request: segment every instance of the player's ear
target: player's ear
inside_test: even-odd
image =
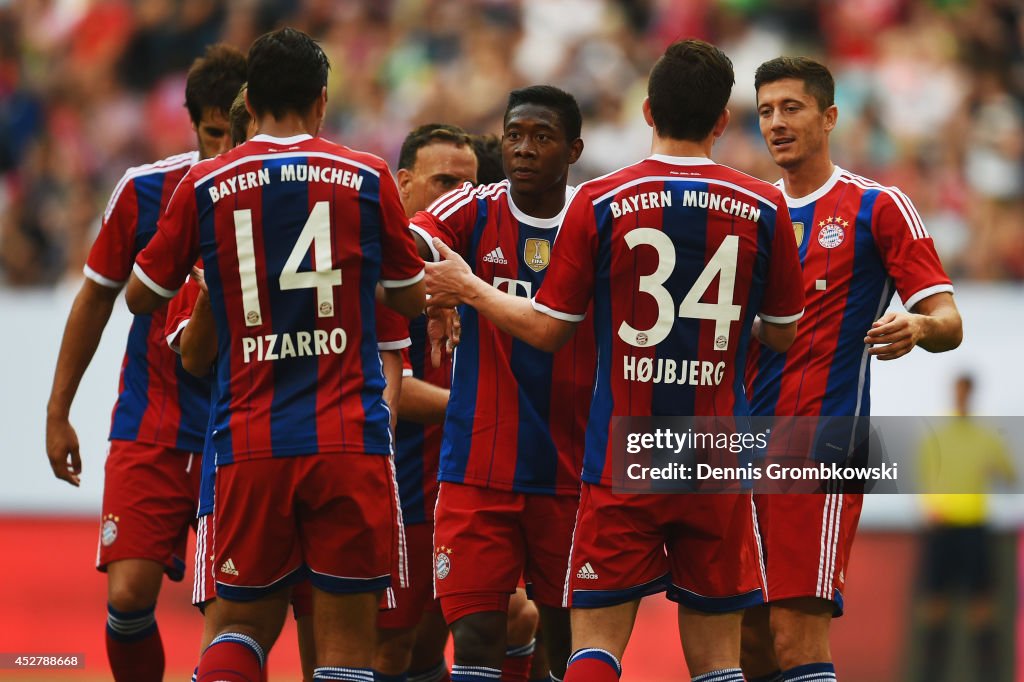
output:
[[[653,116],[651,112],[651,108],[649,98],[645,97],[644,102],[643,100],[642,108],[644,119],[648,126],[653,128],[655,127],[654,122]]]
[[[728,108],[725,108],[718,117],[712,131],[714,139],[721,137],[729,124],[731,118],[731,114]]]
[[[318,123],[318,128],[322,123],[326,114],[327,99],[328,99],[326,86],[321,88],[321,92],[315,103],[315,109],[316,119]]]
[[[407,199],[409,194],[409,185],[411,184],[413,177],[409,170],[401,168],[397,171],[396,178],[400,194],[400,197],[403,201]]]
[[[838,110],[837,106],[833,104],[824,111],[824,129],[826,133],[830,132],[836,127],[838,116]]]
[[[568,163],[571,165],[575,163],[580,157],[584,148],[584,143],[582,138],[575,138],[569,146],[569,156]]]
[[[248,91],[248,87],[244,91],[243,95],[246,109],[249,114],[252,121],[255,122],[258,128],[258,118],[256,113],[250,102]]]

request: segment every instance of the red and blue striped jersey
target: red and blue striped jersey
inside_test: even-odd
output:
[[[611,426],[613,416],[743,416],[750,413],[742,382],[754,315],[780,324],[798,320],[803,310],[802,282],[794,274],[799,266],[792,229],[781,192],[771,185],[704,158],[654,156],[580,186],[569,207],[556,245],[548,278],[534,299],[535,309],[566,321],[581,321],[593,299],[593,325],[597,335],[598,371],[588,425],[583,480],[593,484],[612,485]]]
[[[165,332],[167,344],[176,353],[180,353],[181,334],[191,318],[195,305],[200,294],[200,288],[194,279],[189,278],[168,305]],[[377,337],[379,350],[405,350],[410,343],[404,317],[378,303]],[[212,422],[207,429],[203,450],[202,468],[197,516],[201,517],[212,512],[214,504],[216,458],[211,438]],[[216,383],[210,382],[211,391],[216,387]],[[215,394],[211,399],[216,400]]]
[[[112,412],[110,438],[158,445],[195,452],[201,451],[209,412],[209,384],[185,372],[176,354],[171,352],[164,340],[165,312],[162,308],[151,314],[134,316],[129,332],[119,382],[118,397]],[[197,151],[170,157],[155,163],[129,169],[118,183],[104,212],[100,231],[90,251],[84,270],[85,276],[102,286],[119,289],[127,282],[136,256],[156,233],[158,220],[179,181],[199,159]]]
[[[384,160],[304,134],[282,139],[259,135],[215,159],[198,163],[180,182],[160,223],[160,230],[138,257],[134,272],[148,287],[171,298],[198,257],[202,256],[218,337],[213,433],[218,466],[240,460],[276,456],[343,453],[391,454],[389,414],[382,397],[384,381],[375,335],[375,286],[405,287],[423,278],[423,264],[408,233],[396,185]]]
[[[452,383],[441,448],[439,480],[517,492],[578,495],[583,451],[583,437],[593,382],[595,353],[592,328],[585,324],[571,342],[554,354],[543,352],[504,333],[469,306],[460,306],[462,336],[454,355]],[[462,255],[478,277],[513,295],[531,297],[544,281],[551,264],[551,250],[562,216],[539,220],[525,214],[513,204],[508,181],[475,187],[469,184],[442,197],[412,218],[411,227],[429,243],[435,235]]]
[[[799,247],[806,301],[806,313],[793,346],[782,355],[754,343],[749,361],[747,382],[755,415],[812,416],[857,416],[870,414],[870,358],[864,338],[871,325],[886,310],[895,290],[908,309],[932,294],[953,291],[926,228],[910,200],[895,187],[885,187],[837,167],[827,182],[819,190],[799,199],[786,197]]]
[[[438,488],[438,474],[443,428],[443,424],[423,424],[399,418],[396,427],[395,464],[404,524],[409,525],[433,521]],[[410,347],[404,351],[404,376],[413,377],[445,389],[451,389],[451,355],[442,352],[441,367],[434,368],[431,358],[431,348],[427,332],[427,317],[422,315],[409,323]]]

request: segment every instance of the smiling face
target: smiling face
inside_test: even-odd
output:
[[[534,104],[523,104],[512,109],[506,117],[502,141],[502,159],[505,172],[515,193],[525,196],[538,195],[557,187],[564,187],[569,165],[576,161],[582,148],[580,140],[568,140],[564,127],[556,111],[548,107]]]
[[[835,126],[837,110],[833,104],[822,111],[817,100],[807,92],[804,81],[793,78],[787,78],[763,84],[757,92],[758,115],[761,133],[776,164],[785,169],[794,169],[809,159],[828,156],[828,135]]]

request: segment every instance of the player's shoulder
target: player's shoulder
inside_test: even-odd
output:
[[[509,183],[507,179],[495,183],[475,185],[467,181],[463,185],[444,194],[427,207],[427,211],[443,220],[460,210],[472,210],[476,208],[477,202],[503,202],[508,193]]]
[[[378,176],[386,173],[390,174],[390,168],[387,162],[381,157],[372,153],[354,149],[345,145],[337,143],[322,137],[317,137],[310,141],[310,147],[321,153],[343,160],[371,171]]]
[[[115,209],[125,189],[140,179],[157,175],[167,175],[176,173],[182,176],[199,162],[199,151],[191,151],[170,156],[154,162],[128,168],[119,180],[112,192],[104,213],[104,219],[108,220]]]
[[[849,188],[853,189],[860,194],[875,193],[885,200],[909,202],[907,195],[898,187],[894,185],[885,185],[874,180],[837,167],[838,175],[838,182]]]
[[[786,205],[784,192],[780,183],[771,183],[729,166],[716,163],[709,167],[714,177],[734,185],[776,207]]]

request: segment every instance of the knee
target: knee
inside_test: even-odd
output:
[[[415,638],[414,630],[409,629],[401,630],[382,630],[378,632],[378,639],[374,657],[374,668],[382,673],[390,675],[400,675],[406,672],[410,666]]]
[[[771,634],[767,618],[752,618],[744,617],[741,633],[741,667],[748,676],[755,677],[770,673],[780,668],[776,662]]]
[[[129,576],[123,576],[118,579],[110,581],[108,587],[108,601],[111,606],[121,612],[132,612],[150,608],[155,606],[159,591],[159,584],[155,588],[146,580],[134,580]]]
[[[507,640],[509,644],[527,644],[534,638],[539,620],[539,614],[536,605],[531,601],[524,599],[520,601],[513,599],[510,603],[510,607],[507,617]]]
[[[505,655],[506,645],[506,612],[485,612],[464,616],[450,625],[455,645],[456,662],[461,664],[500,668]]]
[[[830,617],[826,618],[819,615],[811,615],[793,611],[777,615],[773,609],[771,621],[771,634],[775,655],[781,669],[787,669],[804,664],[831,660],[828,636]]]

